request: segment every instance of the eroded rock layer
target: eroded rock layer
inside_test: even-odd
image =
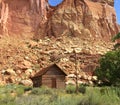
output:
[[[110,40],[112,36],[116,34],[118,31],[118,26],[116,23],[116,17],[115,12],[112,6],[111,6],[106,3],[93,2],[89,0],[70,0],[68,1],[66,0],[59,6],[51,17],[52,18],[49,18],[47,26],[49,26],[49,29],[45,32],[49,35],[60,36],[62,35],[75,36],[85,39],[98,40],[98,39],[105,40]]]
[[[112,36],[118,32],[118,27],[116,23],[116,15],[114,9],[112,5],[114,4],[113,0],[65,0],[59,5],[55,7],[50,7],[47,2],[47,0],[1,0],[1,6],[0,13],[1,11],[0,31],[1,35],[5,34],[14,36],[13,35],[25,37],[30,37],[37,36],[37,38],[47,36],[45,35],[52,36],[56,36],[67,35],[78,36],[81,38],[86,38],[86,36],[89,38],[94,39],[98,39],[98,38],[103,40],[105,39],[109,40]]]

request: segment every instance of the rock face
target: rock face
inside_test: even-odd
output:
[[[84,39],[99,40],[97,39],[104,40],[110,40],[112,36],[116,34],[118,31],[118,26],[116,23],[116,17],[115,12],[112,6],[111,6],[106,3],[93,2],[89,0],[70,0],[68,1],[66,0],[59,6],[49,20],[47,25],[49,26],[48,35],[61,36],[61,35],[76,36]]]
[[[47,0],[34,0],[34,3],[33,0],[1,0],[1,7],[0,11],[1,13],[0,30],[0,34],[3,35],[3,34],[10,35],[20,36],[24,38],[29,37],[30,38],[34,36],[38,38],[40,37],[49,36],[58,36],[65,35],[78,36],[81,38],[91,38],[91,40],[97,39],[108,40],[110,39],[112,35],[116,34],[118,31],[118,27],[116,23],[116,15],[114,10],[112,6],[113,6],[114,2],[113,0],[65,0],[59,5],[53,8],[48,6]],[[45,8],[43,4],[47,5],[46,6]]]
[[[10,83],[14,83],[28,85],[32,85],[31,81],[29,81],[29,78],[34,75],[37,71],[42,69],[48,66],[52,63],[55,62],[64,70],[70,74],[75,74],[75,55],[72,50],[75,49],[79,63],[78,66],[80,70],[79,71],[80,78],[79,82],[82,83],[81,79],[85,80],[85,82],[91,82],[92,77],[95,69],[98,65],[98,60],[102,55],[108,51],[112,50],[113,45],[110,41],[111,37],[119,32],[119,27],[116,23],[116,15],[113,6],[113,0],[65,0],[59,5],[55,7],[50,7],[46,1],[48,0],[0,0],[0,13],[1,11],[0,20],[0,35],[6,35],[15,36],[18,38],[6,37],[0,38],[0,80],[2,84]],[[40,40],[36,41],[30,39],[36,38]],[[22,37],[23,39],[19,39],[18,37]],[[44,8],[43,4],[46,4]],[[49,38],[45,36],[53,37]],[[40,39],[44,37],[44,39]]]
[[[8,35],[13,35],[11,36],[15,35],[16,36],[17,34],[17,37],[20,36],[24,38],[27,37],[33,37],[33,35],[37,34],[38,27],[41,25],[43,25],[46,18],[47,10],[46,12],[45,8],[49,8],[49,7],[45,1],[46,0],[1,0],[1,10],[0,8],[1,16],[0,15],[1,19],[0,24],[1,22],[0,27],[0,34],[5,35],[5,34]],[[43,6],[40,5],[44,4],[42,3],[46,4],[46,6],[44,9]],[[42,18],[45,17],[44,19]]]
[[[112,6],[114,6],[114,0],[90,0],[94,2],[106,3]]]

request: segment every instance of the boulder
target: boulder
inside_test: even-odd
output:
[[[32,73],[33,70],[31,69],[27,69],[25,72],[26,76],[29,77]]]
[[[22,62],[23,64],[26,68],[30,68],[31,66],[32,65],[30,61],[25,60]]]
[[[92,79],[92,81],[97,81],[98,80],[97,76],[93,76]]]
[[[18,83],[25,86],[33,86],[33,84],[32,80],[22,80]]]
[[[16,76],[16,72],[12,69],[11,68],[4,71],[5,76],[6,75],[12,75]]]
[[[76,78],[76,75],[74,74],[70,74],[66,77],[71,78]]]

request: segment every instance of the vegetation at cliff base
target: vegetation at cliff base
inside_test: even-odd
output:
[[[87,87],[86,85],[86,90],[84,94],[80,92],[77,94],[73,92],[72,93],[68,93],[64,90],[52,89],[45,87],[36,88],[26,87],[19,85],[8,85],[4,87],[0,87],[0,105],[119,105],[120,103],[120,92],[118,87]],[[75,87],[71,85],[67,91],[70,89],[70,90],[75,89]],[[84,91],[83,87],[82,88]]]
[[[115,35],[112,39],[113,42],[117,41],[118,42],[114,45],[114,49],[118,49],[120,46],[120,44],[118,40],[120,39],[120,31],[119,33]]]
[[[101,80],[105,83],[111,85],[116,85],[114,86],[120,85],[120,50],[115,50],[117,51],[111,51],[105,54],[100,60],[100,65],[95,72],[96,72],[96,74],[100,80]]]
[[[102,81],[104,85],[109,85],[120,86],[120,51],[119,47],[120,43],[118,42],[117,42],[114,47],[116,48],[112,51],[107,52],[100,60],[100,62],[99,60],[100,66],[96,69],[95,73],[98,77],[99,80],[103,80]],[[114,36],[112,40],[115,41],[119,39],[120,39],[120,33],[118,33],[118,34]]]
[[[113,42],[116,42],[114,41],[120,38],[120,31],[119,33],[115,35],[112,39]]]

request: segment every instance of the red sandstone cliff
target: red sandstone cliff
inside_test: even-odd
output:
[[[55,7],[49,7],[45,0],[1,0],[0,9],[1,14],[0,17],[0,35],[6,35],[17,36],[16,38],[9,37],[5,38],[0,38],[0,84],[7,83],[18,83],[24,80],[29,79],[29,77],[34,75],[37,71],[43,68],[48,66],[55,61],[59,60],[58,64],[59,64],[61,68],[70,74],[75,74],[75,69],[73,48],[75,48],[77,55],[78,60],[79,58],[79,68],[80,68],[79,72],[80,76],[79,80],[81,84],[81,79],[87,82],[91,82],[92,77],[87,76],[89,75],[93,75],[93,72],[98,64],[98,59],[102,53],[103,54],[112,49],[113,45],[106,41],[110,41],[111,37],[118,32],[118,26],[116,23],[116,17],[115,12],[112,6],[113,4],[113,0],[65,0],[59,5]],[[41,39],[37,41],[29,39],[34,37],[38,38],[46,36],[55,37],[57,38],[47,38]],[[18,37],[27,38],[25,37],[29,38],[25,40],[20,40]],[[43,4],[46,4],[44,9]],[[107,1],[106,3],[103,1]]]
[[[0,34],[4,35],[4,34],[8,35],[12,35],[13,37],[13,35],[25,37],[32,37],[36,34],[38,29],[41,23],[42,24],[43,24],[45,20],[43,19],[46,19],[47,13],[46,9],[50,8],[49,7],[46,2],[45,0],[1,0],[1,5],[0,3],[1,7],[0,11],[1,13],[0,30]],[[44,9],[44,5],[46,5],[45,7]]]
[[[14,36],[13,35],[25,37],[32,37],[34,36],[38,38],[44,36],[56,36],[67,35],[78,36],[81,38],[86,38],[86,36],[94,40],[99,39],[97,38],[104,40],[102,39],[108,40],[110,39],[112,35],[116,34],[118,31],[118,27],[116,23],[116,15],[114,9],[111,5],[113,5],[113,0],[107,0],[107,2],[103,2],[106,0],[64,0],[63,3],[58,6],[54,8],[48,6],[47,2],[44,1],[46,0],[42,0],[42,4],[40,0],[0,0],[2,1],[1,5],[1,9],[0,34],[3,35],[5,34]],[[43,7],[46,6],[45,8]],[[43,8],[45,9],[40,9]]]
[[[86,39],[86,38],[90,38],[94,40],[98,40],[98,38],[104,40],[110,40],[112,36],[118,32],[118,27],[116,23],[116,15],[113,7],[109,5],[106,3],[93,2],[89,0],[74,0],[68,1],[66,0],[59,6],[50,18],[49,17],[48,24],[49,28],[47,32],[48,35],[52,35],[56,36],[67,35],[78,36],[78,37]]]

